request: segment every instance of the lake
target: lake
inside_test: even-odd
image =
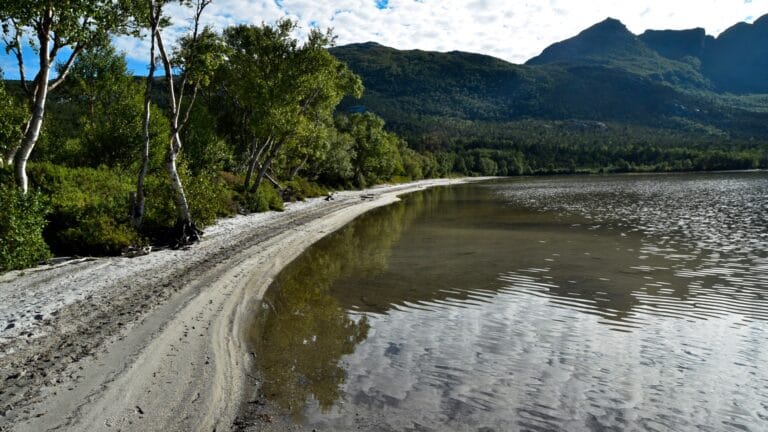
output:
[[[264,395],[301,429],[384,431],[624,431],[768,431],[768,173],[736,173],[523,178],[434,189],[409,195],[395,205],[373,211],[316,244],[282,272],[268,292],[250,330]]]

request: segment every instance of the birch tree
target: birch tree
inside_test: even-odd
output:
[[[135,229],[140,230],[145,212],[145,183],[150,161],[150,151],[151,137],[150,133],[151,117],[152,91],[156,66],[156,35],[161,25],[160,20],[163,6],[157,2],[140,0],[134,7],[134,13],[141,26],[147,26],[149,30],[150,49],[149,56],[149,67],[148,74],[145,80],[145,89],[143,105],[143,140],[141,153],[142,158],[137,181],[135,200],[131,206],[131,219]]]
[[[311,31],[307,41],[302,44],[291,36],[297,25],[289,20],[281,20],[274,26],[253,26],[243,25],[227,28],[224,33],[230,60],[224,67],[222,82],[232,105],[243,120],[241,136],[250,136],[251,145],[247,152],[247,168],[244,190],[257,191],[273,162],[285,148],[295,147],[298,141],[317,143],[319,126],[329,122],[333,111],[344,95],[361,96],[362,84],[359,78],[328,53],[326,48],[332,44],[334,38],[330,32]],[[304,157],[312,152],[305,152],[298,163],[299,170]]]
[[[29,112],[22,128],[23,137],[18,145],[12,145],[5,162],[13,163],[17,183],[23,194],[28,192],[27,162],[39,138],[43,124],[48,95],[64,82],[77,56],[86,48],[106,41],[110,34],[129,32],[129,16],[126,0],[0,0],[0,19],[6,51],[14,56],[17,64],[21,85],[28,100]],[[38,58],[38,69],[29,81],[23,53],[25,46],[35,51]]]
[[[168,111],[170,126],[170,136],[166,162],[167,169],[176,198],[178,240],[180,244],[188,244],[199,240],[200,231],[196,228],[191,216],[189,205],[177,167],[179,154],[182,148],[181,133],[188,121],[199,90],[209,84],[213,73],[223,59],[223,48],[217,35],[209,28],[201,28],[201,19],[205,8],[210,4],[212,0],[181,1],[177,3],[194,8],[191,33],[180,40],[176,49],[172,51],[166,46],[162,31],[162,24],[167,19],[163,14],[163,8],[171,1],[155,0],[148,0],[148,15],[152,50],[156,47],[163,67],[167,89]],[[144,157],[137,187],[137,202],[134,213],[134,223],[139,225],[143,215],[144,201],[143,180],[146,173],[148,156]],[[147,125],[150,117],[148,106],[149,101],[145,100],[145,138],[144,155],[148,155]],[[151,90],[151,81],[147,81],[147,96]],[[154,55],[152,55],[150,67],[153,73]],[[180,70],[180,75],[175,77],[174,70]]]

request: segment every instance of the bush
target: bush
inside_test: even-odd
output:
[[[328,189],[315,183],[300,177],[296,177],[295,179],[290,181],[285,184],[285,188],[286,192],[283,198],[290,198],[285,201],[292,201],[297,200],[302,201],[308,198],[323,196],[328,193]]]
[[[59,255],[113,255],[121,253],[124,249],[140,241],[131,224],[129,210],[129,195],[134,189],[133,178],[113,169],[103,168],[69,168],[46,163],[30,165],[30,176],[33,182],[50,201],[51,211],[48,217],[49,223],[44,232],[44,237],[53,252]]]
[[[234,202],[233,197],[233,191],[227,187],[226,181],[217,175],[210,175],[200,174],[200,175],[188,178],[185,182],[192,218],[198,228],[202,228],[215,222],[216,218],[232,216],[236,214],[237,206]]]
[[[271,210],[282,211],[283,209],[283,200],[275,189],[269,184],[264,183],[259,186],[257,193],[247,193],[243,194],[241,203],[244,209],[248,212],[263,212]]]
[[[50,257],[50,252],[42,236],[43,229],[46,223],[45,218],[49,208],[43,196],[36,192],[30,192],[26,195],[22,195],[16,187],[0,185],[0,206],[3,210],[0,214],[0,272],[33,266],[40,261]]]
[[[169,235],[169,231],[174,227],[178,218],[178,214],[175,205],[175,195],[171,185],[170,181],[164,171],[149,174],[145,180],[145,211],[141,229],[142,233],[156,240],[161,238],[165,238]]]

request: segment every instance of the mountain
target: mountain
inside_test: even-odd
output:
[[[718,38],[708,41],[702,60],[702,70],[716,85],[719,90],[740,93],[768,93],[768,14],[750,24],[740,23],[723,32]]]
[[[648,47],[665,57],[672,60],[681,60],[687,57],[700,59],[703,58],[706,46],[712,42],[714,38],[707,35],[703,28],[695,28],[695,29],[676,31],[677,30],[649,30],[640,35],[639,39]]]
[[[578,118],[593,120],[618,120],[645,119],[673,109],[682,102],[672,89],[648,78],[594,65],[568,65],[539,67],[524,65],[515,65],[493,57],[462,52],[439,53],[416,50],[400,51],[373,43],[364,43],[335,48],[331,52],[363,78],[366,89],[363,105],[396,123],[404,116],[436,116],[478,120],[499,121],[534,117],[551,119]],[[632,98],[634,102],[627,105],[626,98]]]
[[[753,24],[738,25],[714,39],[700,29],[677,31],[649,31],[637,37],[620,22],[611,18],[549,48],[522,66],[488,56],[457,51],[444,53],[415,50],[397,50],[373,42],[335,47],[330,51],[362,77],[366,90],[362,100],[345,99],[339,109],[352,112],[371,111],[383,116],[389,129],[403,136],[415,149],[454,153],[463,157],[457,171],[492,173],[481,159],[486,156],[496,161],[500,173],[544,172],[572,172],[580,167],[642,166],[646,169],[701,169],[752,168],[768,164],[768,94],[742,94],[722,93],[737,88],[743,93],[761,89],[766,78],[764,29],[766,17]]]
[[[610,18],[585,30],[576,36],[548,47],[538,56],[528,61],[526,65],[569,64],[582,64],[597,65],[619,69],[630,73],[648,77],[655,81],[676,86],[693,89],[708,89],[712,87],[712,83],[697,70],[698,64],[686,60],[684,55],[675,59],[666,57],[646,44],[641,37],[634,35],[618,20]]]
[[[738,23],[717,37],[708,36],[702,28],[686,30],[649,30],[638,36],[634,35],[619,21],[610,18],[585,30],[576,36],[548,47],[538,56],[528,61],[527,65],[564,64],[579,64],[602,65],[649,77],[663,83],[691,90],[714,90],[720,92],[747,93],[768,93],[768,14],[751,23]]]
[[[540,55],[529,60],[527,64],[536,65],[590,61],[607,62],[616,59],[623,59],[641,57],[651,57],[655,54],[647,48],[638,38],[627,29],[625,25],[616,19],[609,18],[585,30],[574,37],[554,44],[545,49]]]

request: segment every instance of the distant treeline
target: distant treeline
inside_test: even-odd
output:
[[[581,120],[555,121],[531,120],[502,123],[491,122],[487,123],[456,119],[426,118],[420,121],[421,129],[416,131],[403,127],[398,131],[428,160],[438,162],[441,167],[437,172],[450,171],[466,175],[498,175],[502,176],[581,173],[699,171],[759,169],[768,169],[768,147],[763,140],[732,138],[718,134],[705,134],[700,132]]]

